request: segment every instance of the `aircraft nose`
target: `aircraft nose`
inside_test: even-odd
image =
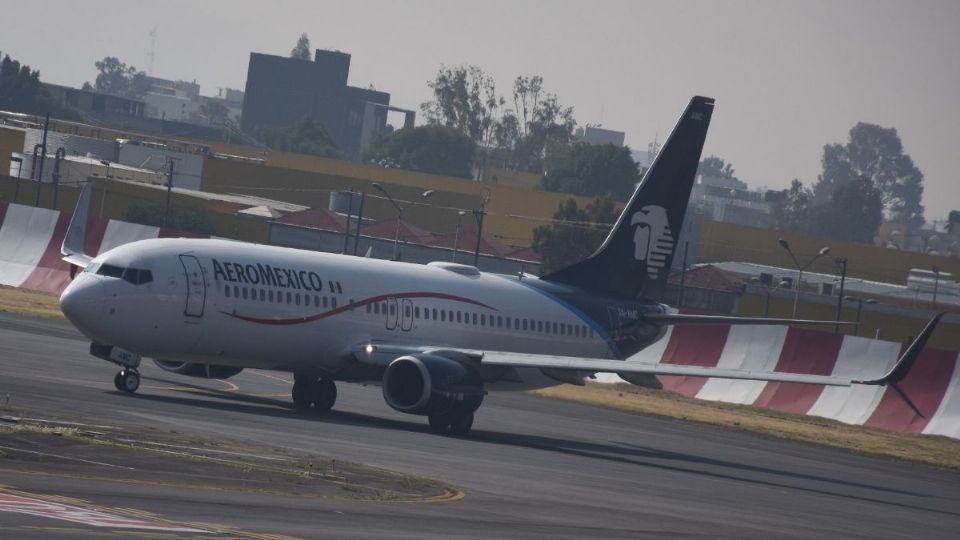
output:
[[[105,296],[101,283],[81,275],[65,289],[60,298],[59,303],[62,312],[81,332],[92,338],[93,331],[97,324],[102,319]]]

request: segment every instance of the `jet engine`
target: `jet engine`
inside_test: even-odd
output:
[[[383,395],[388,405],[400,412],[419,415],[463,415],[473,413],[481,404],[485,393],[482,377],[475,367],[467,363],[442,356],[426,354],[398,357],[392,361],[385,371],[383,379]]]
[[[179,374],[188,376],[212,379],[225,379],[239,374],[244,368],[228,366],[209,364],[190,363],[186,362],[166,360],[154,359],[155,364],[163,370]]]

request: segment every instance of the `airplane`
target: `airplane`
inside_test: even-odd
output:
[[[427,417],[433,433],[467,435],[488,390],[527,390],[565,383],[582,385],[597,372],[612,372],[635,384],[659,387],[656,374],[776,381],[840,386],[861,385],[894,385],[905,377],[943,314],[934,317],[889,372],[875,378],[852,379],[830,376],[642,363],[627,359],[664,336],[666,326],[680,324],[832,324],[837,322],[680,314],[651,299],[665,287],[714,105],[713,98],[693,97],[654,162],[643,177],[602,245],[588,258],[542,277],[486,273],[468,265],[440,261],[423,265],[214,239],[149,239],[122,245],[92,258],[82,251],[91,189],[85,186],[61,248],[65,260],[81,269],[59,299],[62,312],[91,341],[90,354],[121,366],[113,381],[118,390],[132,394],[139,388],[141,359],[150,358],[163,370],[190,376],[224,379],[249,368],[293,373],[292,400],[295,409],[327,411],[336,403],[338,382],[381,383],[383,400],[396,411]]]

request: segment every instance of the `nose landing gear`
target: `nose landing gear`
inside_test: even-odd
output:
[[[335,403],[337,398],[337,388],[333,380],[325,378],[301,374],[295,374],[295,381],[292,390],[292,398],[295,409],[304,411],[310,409],[312,405],[319,412],[329,411]]]
[[[132,368],[124,368],[115,375],[114,380],[115,387],[122,392],[133,393],[139,388],[140,380],[139,372]]]

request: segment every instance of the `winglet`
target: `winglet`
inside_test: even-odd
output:
[[[918,336],[908,347],[888,373],[878,379],[854,381],[859,384],[870,385],[890,385],[894,386],[906,377],[917,359],[924,348],[926,343],[936,327],[940,319],[946,313],[942,312],[934,316]]]
[[[88,182],[83,187],[62,244],[61,251],[64,260],[77,267],[85,268],[90,261],[92,257],[84,253],[84,245],[92,188],[92,182]]]

